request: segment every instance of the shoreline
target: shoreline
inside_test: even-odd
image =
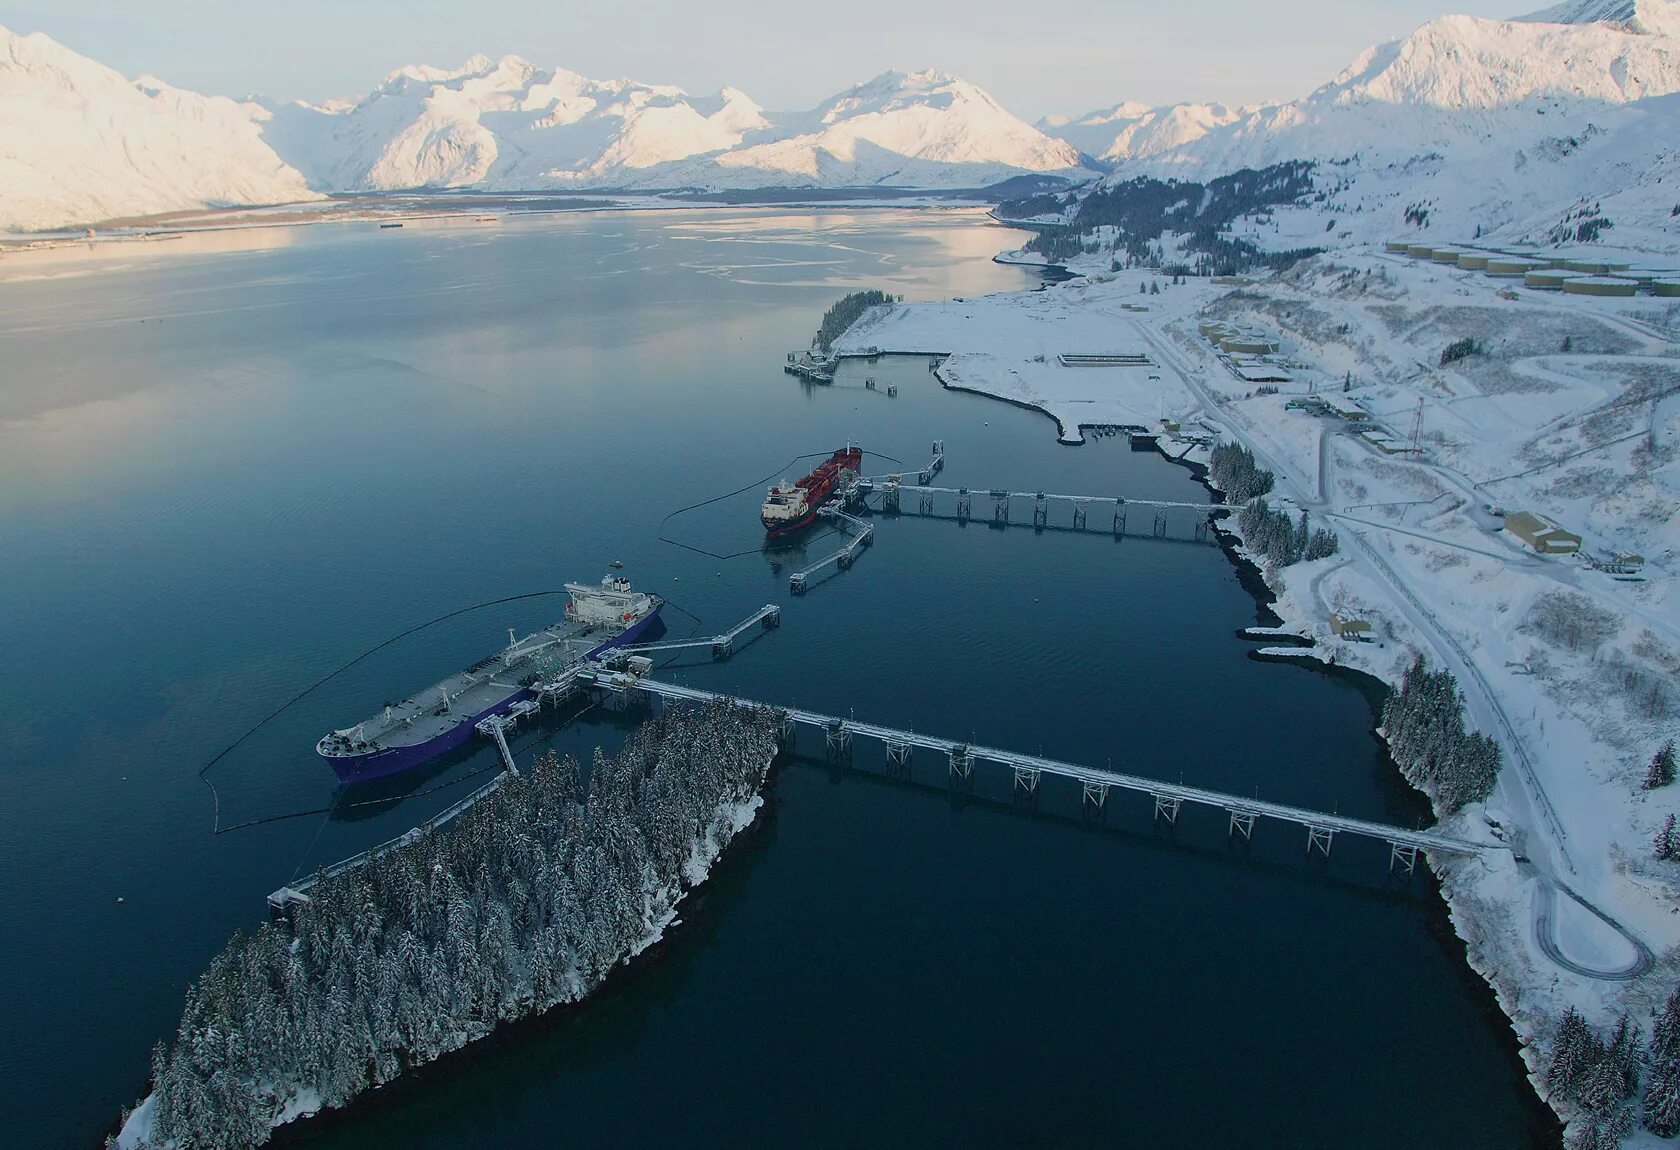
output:
[[[1438,899],[1429,900],[1429,931],[1450,955],[1486,1018],[1499,1020],[1512,1041],[1506,1052],[1529,1086],[1537,1116],[1544,1114],[1559,1146],[1564,1138],[1566,1118],[1551,1106],[1542,1085],[1543,1067],[1529,1063],[1535,1048],[1518,1024],[1515,1004],[1494,963],[1480,951],[1468,925],[1467,911],[1455,903],[1450,884],[1459,872],[1425,853],[1423,870]],[[1259,660],[1281,665],[1292,665],[1350,683],[1364,695],[1373,715],[1369,734],[1379,747],[1383,774],[1432,809],[1428,797],[1409,782],[1393,759],[1381,725],[1382,705],[1395,687],[1375,673],[1318,658],[1316,640],[1302,655]],[[1278,595],[1265,581],[1263,571],[1240,549],[1241,535],[1217,521],[1213,528],[1220,547],[1237,572],[1240,584],[1253,596],[1258,617],[1271,619],[1263,625],[1303,632],[1304,618],[1291,619],[1278,610]],[[1214,496],[1224,495],[1210,480],[1206,466],[1162,453],[1169,461],[1193,468],[1199,482]]]
[[[898,197],[861,195],[824,198],[818,188],[810,196],[762,199],[675,195],[671,192],[587,192],[539,191],[471,194],[411,192],[371,193],[278,203],[202,208],[129,216],[25,230],[0,228],[0,255],[55,249],[78,244],[129,243],[180,236],[337,223],[458,221],[472,223],[494,214],[496,222],[528,216],[547,216],[621,211],[864,210],[975,211],[987,209],[990,199],[933,191],[912,191]],[[1076,274],[1058,265],[1046,265],[1070,279]],[[426,204],[423,200],[434,194],[450,203]],[[987,213],[987,218],[1004,227],[1014,226]]]

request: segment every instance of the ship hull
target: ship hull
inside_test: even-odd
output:
[[[521,688],[487,709],[462,720],[455,726],[425,741],[404,746],[386,747],[364,755],[352,756],[325,756],[342,783],[359,782],[388,777],[418,767],[467,743],[476,733],[476,723],[492,715],[504,713],[516,702],[534,697],[534,692]]]
[[[764,526],[769,537],[773,538],[791,533],[810,525],[816,518],[816,509],[813,507],[798,519],[772,521],[761,516],[761,522]]]
[[[429,739],[410,745],[387,747],[362,755],[340,756],[323,756],[343,783],[352,783],[384,778],[416,768],[466,744],[475,736],[477,723],[493,715],[506,713],[515,703],[535,697],[535,692],[521,687],[486,709],[463,719],[455,726]],[[595,659],[609,650],[635,642],[653,626],[662,608],[662,603],[625,630],[588,651],[584,658]]]

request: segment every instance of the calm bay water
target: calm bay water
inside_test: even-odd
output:
[[[0,266],[0,699],[0,841],[5,847],[0,1127],[17,1146],[86,1145],[144,1086],[149,1045],[172,1030],[186,983],[288,876],[390,836],[443,807],[494,761],[486,748],[387,791],[340,795],[338,808],[211,835],[212,792],[196,771],[236,735],[323,674],[402,629],[465,605],[598,577],[612,559],[671,600],[670,631],[709,634],[767,601],[784,603],[784,625],[723,665],[691,660],[660,672],[688,683],[1407,824],[1422,810],[1381,761],[1366,698],[1346,681],[1248,660],[1233,631],[1256,617],[1231,565],[1180,516],[1166,541],[916,519],[877,520],[877,543],[850,571],[790,600],[785,577],[799,556],[761,551],[755,491],[668,519],[673,509],[783,473],[848,439],[913,466],[943,437],[950,484],[1204,499],[1188,472],[1110,441],[1061,448],[1046,417],[938,388],[920,359],[850,365],[833,388],[801,386],[778,368],[843,291],[874,286],[922,299],[1030,287],[1037,281],[987,258],[1012,240],[976,213],[719,211],[516,218],[499,225],[324,226],[180,241],[118,259],[11,260]],[[1078,791],[1048,780],[1035,810],[1011,802],[1009,777],[981,766],[972,797],[948,792],[942,762],[918,761],[910,781],[886,779],[880,747],[860,743],[849,772],[807,758],[779,769],[761,822],[726,858],[666,943],[584,1006],[523,1027],[282,1140],[332,1146],[452,1147],[540,1143],[1067,1144],[1524,1147],[1556,1143],[1487,991],[1467,969],[1431,886],[1385,880],[1386,846],[1350,842],[1309,863],[1296,830],[1262,825],[1251,848],[1233,850],[1214,816],[1188,811],[1175,833],[1152,830],[1146,803],[1116,795],[1100,824],[1080,816]],[[275,718],[211,771],[224,827],[332,805],[333,777],[312,755],[313,739],[559,615],[559,597],[487,607],[387,647]],[[625,720],[596,710],[566,729],[524,733],[517,753],[617,742]]]

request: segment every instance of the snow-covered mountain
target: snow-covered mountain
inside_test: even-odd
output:
[[[1104,163],[1118,164],[1171,152],[1255,111],[1259,106],[1234,108],[1212,103],[1186,103],[1157,107],[1131,101],[1079,117],[1052,116],[1043,118],[1037,126],[1046,133],[1069,142]]]
[[[1287,248],[1388,238],[1418,224],[1460,239],[1488,232],[1538,241],[1563,235],[1565,218],[1587,212],[1603,220],[1602,241],[1669,252],[1680,251],[1680,157],[1680,0],[1573,0],[1512,21],[1447,15],[1428,22],[1409,36],[1368,49],[1328,84],[1295,101],[1234,110],[1196,104],[1154,109],[1125,104],[1075,120],[1045,122],[1043,126],[1115,166],[1104,183],[1111,188],[1141,175],[1207,180],[1233,171],[1304,159],[1319,161],[1313,204],[1278,213],[1247,237],[1264,246]]]
[[[563,69],[542,69],[517,56],[471,58],[457,69],[404,66],[360,98],[316,104],[203,97],[148,78],[133,81],[40,35],[19,37],[0,29],[0,228],[38,228],[211,205],[289,202],[335,192],[447,187],[510,191],[561,188],[707,188],[897,186],[941,189],[983,186],[1027,173],[1088,177],[1076,149],[1022,122],[975,85],[939,72],[885,73],[806,112],[772,117],[736,88],[696,97],[676,87],[591,79]]]
[[[275,150],[319,189],[333,191],[475,186],[518,189],[630,182],[651,169],[695,155],[725,151],[740,144],[745,134],[769,127],[761,109],[743,93],[728,87],[710,97],[693,97],[675,87],[640,84],[626,79],[601,82],[561,69],[542,70],[514,55],[495,61],[477,55],[455,70],[410,66],[394,72],[364,98],[321,105],[272,103],[264,134]]]
[[[1006,111],[984,90],[944,72],[923,71],[910,73],[888,72],[834,97],[808,113],[778,117],[775,126],[747,145],[701,161],[678,165],[643,182],[742,187],[772,185],[866,186],[883,185],[942,188],[985,186],[1026,172],[1084,176],[1077,148],[1050,137]]]
[[[1492,212],[1502,222],[1523,214],[1517,200],[1562,193],[1571,180],[1554,181],[1556,164],[1584,147],[1590,156],[1618,123],[1639,124],[1641,132],[1666,119],[1662,110],[1621,117],[1615,113],[1633,102],[1680,91],[1680,0],[1574,0],[1510,21],[1447,15],[1428,22],[1406,38],[1369,48],[1328,84],[1295,101],[1236,108],[1195,103],[1156,107],[1127,102],[1078,118],[1046,118],[1038,126],[1114,168],[1110,185],[1144,174],[1200,179],[1300,158],[1337,163],[1339,183],[1376,171],[1407,178],[1389,181],[1393,195],[1404,182],[1454,197],[1485,192],[1505,179],[1522,195],[1493,197],[1505,205]],[[1587,171],[1581,196],[1614,191],[1578,155],[1563,166]],[[1664,155],[1662,136],[1646,140],[1652,162]],[[1627,177],[1633,158],[1623,154],[1616,169]],[[1475,176],[1453,187],[1474,166]]]
[[[37,228],[210,205],[288,202],[315,198],[300,173],[280,160],[262,138],[267,114],[261,107],[175,89],[149,76],[133,81],[40,35],[18,36],[0,27],[0,228]]]
[[[981,89],[942,72],[887,73],[834,97],[810,112],[768,117],[756,103],[734,88],[699,99],[673,87],[594,81],[563,70],[543,71],[511,55],[495,62],[477,56],[457,70],[403,68],[358,102],[276,106],[264,136],[318,188],[334,190],[472,186],[505,190],[562,187],[625,187],[629,188],[895,185],[933,188],[981,186],[1027,172],[1082,174],[1076,150],[1037,131],[1006,111]]]
[[[1369,48],[1331,82],[1296,101],[1250,109],[1174,147],[1135,156],[1128,170],[1208,174],[1296,159],[1339,159],[1353,156],[1403,158],[1480,142],[1530,140],[1557,133],[1559,119],[1595,113],[1642,98],[1680,91],[1680,38],[1667,31],[1680,25],[1680,0],[1579,0],[1520,20],[1492,20],[1445,15],[1427,23],[1406,38]]]

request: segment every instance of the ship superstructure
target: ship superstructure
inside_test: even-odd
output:
[[[344,781],[359,781],[387,776],[416,767],[472,739],[478,722],[535,696],[534,686],[585,660],[594,660],[608,650],[635,642],[656,620],[664,602],[659,596],[633,590],[628,579],[608,574],[598,586],[570,583],[564,621],[518,639],[510,629],[508,647],[355,725],[330,732],[315,747]]]
[[[770,488],[761,510],[761,520],[766,530],[773,535],[795,530],[812,522],[819,508],[838,491],[843,489],[860,475],[862,460],[862,450],[850,445],[834,452],[831,457],[798,481],[785,481]]]

